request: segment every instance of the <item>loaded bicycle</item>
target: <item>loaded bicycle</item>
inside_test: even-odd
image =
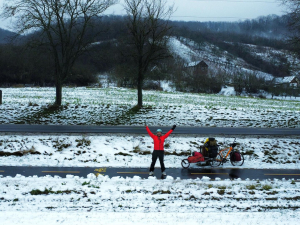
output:
[[[193,155],[187,158],[182,160],[181,164],[184,169],[189,168],[190,164],[193,163],[199,163],[212,166],[212,167],[216,167],[222,165],[227,162],[230,161],[233,166],[242,166],[244,162],[244,158],[242,154],[237,150],[235,149],[236,145],[237,147],[236,138],[234,138],[234,141],[227,147],[223,149],[219,150],[220,145],[217,145],[215,138],[208,138],[205,142],[203,146],[200,147],[201,151],[202,152],[194,152]]]

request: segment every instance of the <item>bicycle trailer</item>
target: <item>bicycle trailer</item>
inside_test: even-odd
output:
[[[194,151],[193,156],[188,157],[187,159],[189,163],[193,163],[202,162],[205,160],[204,156],[199,152],[195,152]]]

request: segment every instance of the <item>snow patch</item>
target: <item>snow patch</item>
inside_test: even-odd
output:
[[[222,87],[221,91],[219,93],[220,95],[229,96],[236,96],[236,93],[234,87],[229,87],[225,86],[227,87]]]

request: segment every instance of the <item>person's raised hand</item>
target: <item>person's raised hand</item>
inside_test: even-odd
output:
[[[174,130],[176,127],[176,125],[172,125],[174,126],[170,129]]]

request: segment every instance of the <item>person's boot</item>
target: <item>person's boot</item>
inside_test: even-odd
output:
[[[166,172],[165,171],[161,173],[163,174],[161,175],[166,176]]]
[[[153,170],[152,172],[151,170],[149,173],[149,176],[153,176],[154,174]]]

